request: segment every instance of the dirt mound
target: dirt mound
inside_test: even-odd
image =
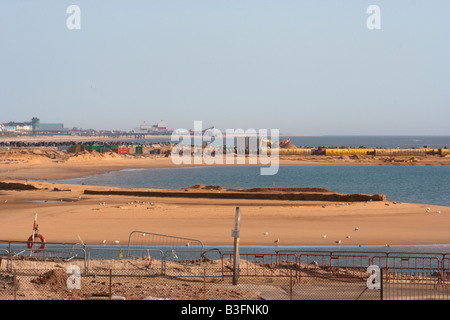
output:
[[[289,142],[285,144],[280,147],[280,148],[287,149],[295,149],[298,147],[296,146],[290,142]]]
[[[79,152],[71,155],[71,156],[66,160],[70,162],[73,161],[91,161],[95,160],[112,159],[118,158],[122,157],[118,154],[112,152],[102,153],[101,153],[94,151],[93,152],[83,151],[84,152]]]
[[[198,184],[186,188],[182,188],[182,189],[193,190],[215,190],[219,191],[226,190],[226,189],[220,186],[208,185]]]
[[[206,187],[205,185],[201,184],[196,184],[198,185],[194,185],[186,188],[181,188],[184,189],[193,190],[198,189],[202,189]]]
[[[0,151],[0,162],[24,162],[43,161],[47,161],[50,159],[62,159],[66,156],[61,152],[53,150],[39,149],[13,149],[11,150],[6,150]]]
[[[195,198],[224,199],[251,199],[280,200],[303,201],[336,201],[343,202],[378,201],[382,201],[386,200],[385,195],[349,194],[342,194],[331,192],[259,192],[230,192],[230,189],[225,192],[204,192],[160,191],[132,191],[124,190],[110,191],[88,190],[84,190],[84,194],[109,195],[145,196],[146,197],[172,197]]]
[[[250,192],[302,192],[314,192],[328,193],[332,192],[324,188],[314,188],[310,187],[298,188],[292,187],[294,188],[261,188],[241,189],[229,189],[229,191]]]
[[[67,279],[69,275],[63,270],[59,270],[55,269],[47,272],[31,280],[32,283],[42,285],[51,285],[54,289],[61,288],[67,288]]]
[[[0,182],[0,190],[39,190],[35,186],[26,184],[18,183],[12,183]]]

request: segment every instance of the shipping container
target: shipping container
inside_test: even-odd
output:
[[[128,154],[129,152],[129,148],[125,148],[121,147],[123,148],[118,148],[117,151],[118,154]]]
[[[90,151],[95,151],[100,152],[102,150],[103,146],[99,145],[93,145],[92,147],[91,145]]]
[[[341,155],[339,156],[346,155],[368,155],[373,154],[374,150],[375,149],[357,148],[333,148],[331,149],[326,149],[325,151],[325,155],[334,156]]]
[[[75,144],[77,145],[72,146],[73,151],[76,152],[80,152],[85,151],[85,146],[80,144]]]

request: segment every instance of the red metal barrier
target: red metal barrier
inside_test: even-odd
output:
[[[441,274],[440,272],[441,280],[441,285],[446,288],[449,286],[450,282],[450,258],[443,258],[441,264]]]
[[[299,256],[300,268],[300,277],[312,277],[335,278],[349,278],[366,279],[368,276],[367,269],[370,265],[370,257],[365,255],[344,255],[322,254],[302,254]]]
[[[240,270],[239,275],[246,277],[297,277],[298,267],[298,262],[297,255],[293,254],[240,254]],[[233,262],[234,254],[222,254],[222,276],[231,276],[233,271]]]
[[[398,256],[387,256],[376,256],[372,258],[372,264],[384,269],[386,269],[386,279],[399,280],[413,280],[426,279],[439,273],[441,269],[441,263],[439,259],[435,257]]]

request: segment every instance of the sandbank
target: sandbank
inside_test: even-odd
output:
[[[343,245],[417,245],[450,243],[450,208],[431,204],[398,203],[390,200],[366,202],[268,200],[264,199],[216,199],[176,197],[140,197],[128,195],[99,195],[85,194],[85,190],[121,190],[117,188],[52,183],[48,180],[75,178],[104,172],[129,168],[158,168],[177,167],[169,157],[141,157],[110,155],[81,155],[76,159],[59,158],[59,153],[29,157],[26,153],[21,156],[5,158],[0,162],[0,181],[25,183],[36,186],[37,190],[0,190],[0,240],[26,241],[31,234],[34,216],[37,212],[40,230],[49,242],[60,242],[98,244],[105,240],[109,245],[114,243],[127,244],[130,233],[135,230],[198,239],[206,245],[233,245],[232,231],[234,224],[236,206],[240,207],[242,214],[240,244],[245,245],[273,245],[276,238],[280,240],[279,245],[335,245],[338,240]],[[444,157],[404,158],[361,158],[305,157],[281,157],[279,165],[449,165],[449,157]]]

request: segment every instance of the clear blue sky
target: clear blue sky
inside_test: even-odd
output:
[[[352,134],[379,135],[450,135],[450,0],[328,0],[184,0],[132,1],[80,0],[0,0],[0,122],[28,121],[35,115],[43,122],[62,122],[68,127],[130,130],[142,123],[154,124],[163,118],[170,128],[192,128],[194,120],[202,120],[205,127],[214,126],[221,129],[278,129],[285,133],[340,135]],[[69,30],[66,26],[67,6],[77,4],[81,10],[81,30]],[[377,4],[381,10],[381,30],[369,30],[366,25],[368,5]]]

